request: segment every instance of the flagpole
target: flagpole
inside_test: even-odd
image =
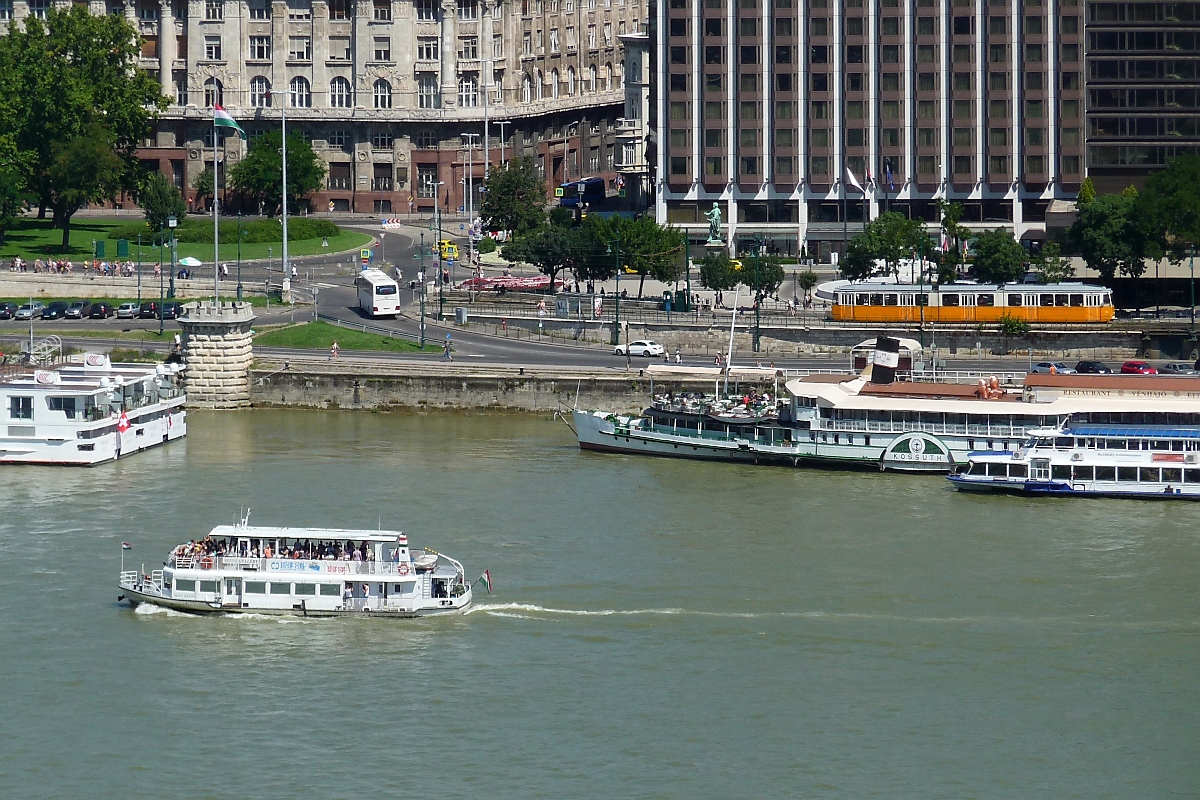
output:
[[[218,190],[219,182],[218,145],[219,141],[217,121],[217,112],[215,106],[220,104],[214,104],[213,117],[214,151],[213,198],[214,248],[214,306],[219,306],[219,209]]]
[[[290,271],[288,253],[288,210],[287,187],[287,157],[286,134],[286,106],[292,96],[289,86],[289,91],[285,95],[284,101],[281,107],[281,143],[282,165],[282,284],[290,289]]]

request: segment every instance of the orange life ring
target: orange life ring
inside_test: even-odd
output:
[[[200,559],[199,565],[201,569],[211,569],[214,565],[214,559],[210,556],[205,556]]]
[[[407,562],[401,562],[398,567],[398,573],[401,575],[408,575],[410,570]]]

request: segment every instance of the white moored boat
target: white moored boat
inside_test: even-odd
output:
[[[0,463],[89,466],[114,460],[186,435],[185,395],[181,385],[181,365],[111,364],[106,354],[85,354],[80,363],[35,370],[18,369],[0,377],[0,407],[5,415],[5,424],[0,427]]]
[[[472,593],[462,563],[427,548],[410,549],[406,535],[398,531],[262,527],[249,526],[244,518],[240,524],[215,527],[205,539],[181,544],[172,551],[161,570],[121,570],[119,585],[124,599],[134,606],[144,602],[189,613],[254,613],[323,616],[366,615],[388,617],[413,617],[462,612],[472,604]]]

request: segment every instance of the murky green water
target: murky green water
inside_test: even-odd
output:
[[[766,469],[580,453],[562,424],[522,417],[398,416],[328,412],[193,413],[187,441],[87,471],[8,468],[0,476],[0,797],[157,798],[427,797],[562,798],[1191,798],[1200,793],[1200,615],[1200,505],[1031,501],[956,495],[938,478]],[[199,618],[134,612],[115,603],[120,541],[133,541],[132,563],[159,564],[170,546],[234,518],[246,504],[259,524],[392,527],[463,560],[472,576],[490,567],[497,590],[466,617],[421,621]]]

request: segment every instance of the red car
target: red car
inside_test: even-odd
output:
[[[1144,361],[1125,361],[1120,368],[1120,374],[1136,374],[1151,375],[1158,374],[1158,370]]]

